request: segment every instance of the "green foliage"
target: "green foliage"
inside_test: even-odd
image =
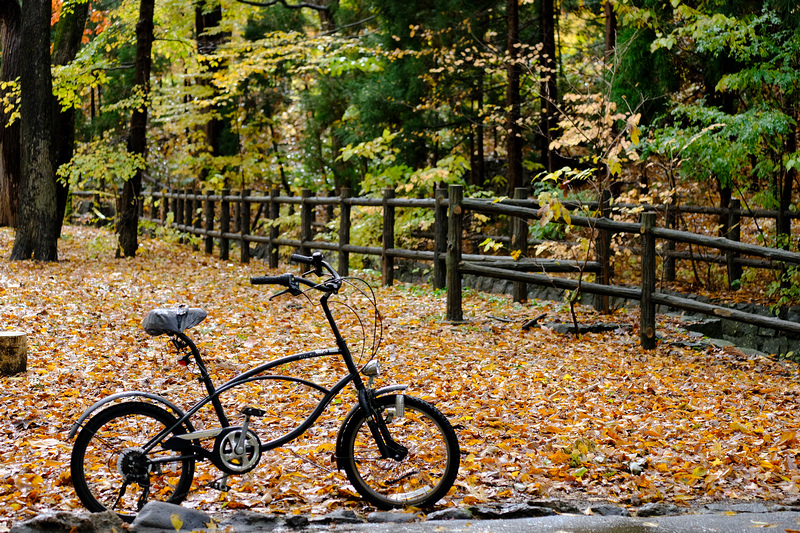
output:
[[[107,134],[103,138],[80,144],[77,149],[71,162],[58,169],[57,174],[60,179],[69,183],[71,187],[81,190],[100,189],[108,187],[116,190],[135,175],[137,171],[145,168],[145,161],[143,156],[130,153],[121,141],[113,139]]]
[[[800,268],[794,265],[784,267],[783,271],[775,281],[771,282],[767,289],[767,295],[771,297],[777,297],[777,300],[771,305],[771,309],[777,314],[783,308],[790,305],[797,305],[800,301]]]
[[[462,183],[463,175],[469,168],[469,163],[464,157],[452,155],[438,161],[436,165],[415,170],[407,165],[397,162],[400,149],[391,144],[399,135],[384,129],[383,134],[373,140],[346,146],[342,151],[341,159],[345,162],[357,157],[359,166],[363,172],[361,183],[363,193],[369,195],[379,194],[385,188],[394,188],[398,194],[412,197],[429,194],[437,183]]]
[[[774,174],[775,170],[769,159],[759,157],[779,149],[781,140],[792,131],[793,120],[780,110],[765,108],[754,108],[735,115],[729,115],[717,109],[701,104],[679,106],[671,113],[673,125],[652,130],[646,149],[649,154],[657,154],[674,160],[684,178],[693,181],[703,181],[714,177],[724,186],[744,185],[749,179],[751,169],[758,177],[767,178]],[[761,158],[761,163],[752,168],[753,157]]]
[[[439,161],[435,165],[415,170],[405,164],[397,163],[399,149],[392,144],[399,135],[386,129],[381,136],[369,141],[347,146],[342,150],[341,159],[345,161],[356,160],[358,166],[363,172],[361,180],[362,195],[379,196],[385,188],[392,188],[399,195],[407,197],[428,197],[436,185],[443,183],[463,183],[463,175],[469,168],[468,161],[459,156],[449,156]],[[416,209],[397,209],[395,232],[399,244],[410,247],[416,243],[415,232],[430,230],[434,221],[432,211]],[[372,245],[379,240],[382,230],[382,214],[380,210],[367,208],[353,213],[354,222],[351,230],[356,240],[362,240],[364,245]]]

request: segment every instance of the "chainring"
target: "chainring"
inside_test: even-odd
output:
[[[215,466],[227,474],[244,474],[256,467],[261,457],[261,444],[257,435],[250,428],[246,432],[242,449],[237,450],[242,432],[242,427],[227,427],[216,437],[211,459]]]

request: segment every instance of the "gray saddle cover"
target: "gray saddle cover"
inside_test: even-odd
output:
[[[192,308],[184,305],[173,308],[161,308],[152,310],[147,314],[142,323],[143,328],[149,335],[156,336],[169,333],[176,333],[181,332],[198,324],[207,316],[207,312],[199,308]]]

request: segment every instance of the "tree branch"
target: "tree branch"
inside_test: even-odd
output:
[[[308,8],[320,11],[328,11],[329,7],[325,5],[319,5],[311,3],[290,4],[285,0],[271,0],[264,2],[259,2],[251,0],[236,0],[240,3],[253,6],[262,7],[268,7],[279,4],[283,5],[286,9],[299,9]]]

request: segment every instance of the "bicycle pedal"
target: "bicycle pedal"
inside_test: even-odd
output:
[[[224,492],[226,493],[230,491],[230,487],[226,484],[223,484],[216,482],[210,484],[211,489],[219,490],[220,492]]]
[[[261,417],[265,416],[266,412],[266,411],[259,409],[251,407],[246,407],[242,410],[242,414],[246,416],[250,416]]]

